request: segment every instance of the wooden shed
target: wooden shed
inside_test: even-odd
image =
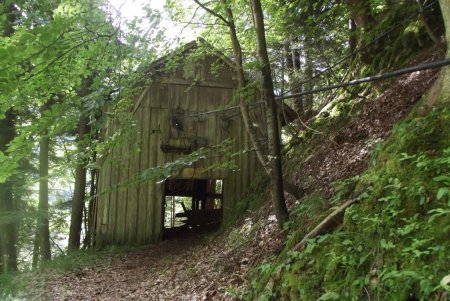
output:
[[[245,194],[259,170],[260,165],[245,129],[236,101],[237,81],[230,62],[219,52],[212,50],[207,53],[198,54],[199,42],[192,42],[174,54],[162,58],[151,64],[145,73],[148,80],[144,90],[136,97],[132,113],[135,124],[135,135],[125,143],[115,146],[102,157],[98,180],[98,190],[94,213],[95,243],[99,245],[131,243],[146,244],[160,240],[165,229],[175,227],[181,223],[189,226],[230,218],[230,213],[237,200]],[[158,182],[147,181],[118,188],[121,184],[126,183],[147,169],[171,162],[200,148],[209,150],[207,157],[184,168],[167,180]],[[265,133],[265,118],[262,104],[255,99],[256,104],[252,105],[250,110],[253,124]],[[233,156],[227,156],[217,151],[217,147],[229,138]],[[105,137],[111,137],[122,126],[116,122],[111,122],[105,131]],[[232,169],[207,169],[213,164],[218,165],[232,159],[236,166]]]

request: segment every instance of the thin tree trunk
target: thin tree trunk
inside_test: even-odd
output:
[[[289,80],[289,87],[287,87],[293,91],[290,93],[300,93],[302,89],[301,86],[297,88],[298,82],[296,79],[296,74],[300,69],[301,65],[300,64],[300,53],[299,49],[292,49],[293,42],[288,42],[285,46],[285,57],[288,74]],[[301,96],[293,98],[293,106],[298,116],[303,115],[303,100]]]
[[[39,241],[40,241],[39,236],[39,231],[36,231],[35,236],[33,241],[33,245],[32,264],[32,268],[35,269],[37,268],[39,264],[39,260],[40,254],[39,255],[40,250]]]
[[[85,151],[85,145],[84,145],[86,137],[90,132],[90,127],[88,123],[88,118],[83,111],[82,106],[81,107],[78,129],[78,154],[82,157],[77,160],[75,172],[75,176],[74,193],[72,201],[71,221],[70,225],[68,247],[69,251],[79,250],[80,242],[85,198],[86,182],[86,174],[87,170],[86,167],[87,161],[84,155],[82,155]],[[84,79],[82,85],[80,95],[81,98],[89,95],[91,86],[94,78],[91,76]]]
[[[46,261],[51,260],[50,234],[49,227],[49,196],[48,181],[49,159],[49,147],[50,141],[47,135],[47,131],[44,131],[41,135],[41,139],[39,143],[39,203],[38,207],[39,215],[38,221],[39,237],[39,242],[40,256],[42,260]],[[46,104],[43,108],[43,112],[47,108]]]
[[[270,157],[269,161],[270,167],[270,178],[272,186],[272,198],[276,216],[281,228],[287,220],[289,216],[284,196],[281,151],[281,143],[279,127],[279,122],[276,107],[271,69],[268,55],[265,35],[264,20],[263,13],[260,0],[251,0],[252,9],[257,41],[257,48],[263,82],[263,96],[266,106],[267,123],[269,143]]]
[[[357,30],[356,24],[354,20],[350,18],[349,21],[349,53],[352,54],[356,49],[358,41]],[[355,55],[352,55],[352,58],[350,59],[354,60],[355,59]]]
[[[16,244],[17,238],[16,221],[12,220],[7,221],[1,221],[0,226],[0,241],[1,250],[0,254],[2,258],[3,268],[4,271],[13,271],[17,270],[17,257]],[[15,208],[14,209],[13,186],[13,182],[11,179],[7,179],[4,183],[0,183],[0,215],[4,218],[14,218]],[[8,145],[14,138],[16,133],[15,128],[15,115],[10,108],[5,114],[5,118],[0,121],[0,152],[7,154]]]
[[[305,72],[306,78],[310,79],[313,77],[314,73],[314,69],[311,52],[311,48],[310,45],[305,45]],[[303,103],[303,108],[305,112],[312,110],[314,98],[314,94],[309,94],[304,96]],[[306,90],[313,90],[314,86],[314,82],[310,80],[307,84]]]
[[[444,22],[446,35],[447,53],[447,58],[450,58],[450,0],[440,0],[439,2]],[[450,102],[450,67],[448,66],[443,68],[441,77],[442,79],[441,100],[445,102]]]
[[[430,26],[425,13],[423,5],[421,0],[416,0],[416,1],[418,4],[420,12],[420,17],[423,24],[427,33],[434,44],[439,46],[441,44],[438,37],[435,35],[431,27]]]
[[[236,63],[236,70],[238,77],[238,84],[240,89],[244,90],[246,86],[245,76],[243,68],[242,50],[240,43],[238,39],[235,25],[234,21],[234,17],[231,9],[226,2],[226,0],[222,0],[222,2],[226,8],[227,18],[232,43],[233,51],[235,57]],[[255,147],[257,156],[262,164],[265,170],[269,173],[267,166],[267,161],[263,153],[263,146],[259,138],[251,121],[246,101],[245,95],[245,91],[239,92],[239,104],[244,124],[246,128],[253,146]]]
[[[295,74],[298,79],[298,76],[301,70],[301,62],[300,57],[301,55],[299,39],[298,37],[295,37],[294,41],[296,45],[292,50],[293,72],[294,76]],[[304,103],[304,98],[303,96],[299,96],[294,98],[294,108],[297,112],[300,116],[301,115],[305,112]],[[293,89],[293,93],[301,93],[303,89],[301,85],[300,87],[297,82],[293,82],[293,84],[295,88]]]
[[[87,163],[85,159],[79,159],[79,162],[77,162],[75,172],[75,176],[74,193],[72,201],[71,220],[69,234],[69,240],[68,247],[70,251],[78,250],[80,246],[80,242],[82,223],[84,203],[85,199],[86,179],[86,169],[85,165]],[[87,118],[81,115],[79,123],[79,132],[78,134],[79,140],[83,140],[89,132],[89,127],[87,123]],[[80,145],[78,154],[83,154],[83,149]]]
[[[96,191],[97,170],[91,168],[90,173],[90,179],[89,200],[89,204],[87,209],[86,220],[86,234],[85,239],[83,243],[84,248],[89,248],[93,240],[92,237],[94,229],[93,226],[95,216],[94,215],[94,202]],[[95,151],[92,156],[92,162],[96,162],[97,156]],[[94,139],[98,139],[98,134],[97,132]]]
[[[359,29],[363,30],[367,30],[371,27],[374,22],[374,18],[371,14],[370,0],[346,0],[346,3],[350,11],[352,18]]]
[[[2,238],[0,234],[0,275],[4,270],[4,266],[2,252]],[[0,229],[1,230],[2,230],[1,226]]]

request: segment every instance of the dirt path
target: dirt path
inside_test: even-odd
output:
[[[46,285],[45,294],[42,299],[51,300],[196,300],[201,300],[200,296],[193,296],[188,291],[184,297],[180,289],[188,279],[189,268],[194,264],[188,260],[195,250],[201,250],[203,245],[202,240],[197,236],[188,236],[188,237],[169,240],[156,245],[139,250],[130,252],[126,254],[110,255],[99,263],[93,266],[86,267],[79,271],[50,276]],[[192,285],[201,280],[192,280]]]
[[[270,206],[266,205],[261,208],[257,214],[242,221],[239,226],[214,237],[196,234],[192,234],[162,242],[158,244],[122,254],[108,254],[96,264],[90,265],[80,270],[50,275],[45,273],[45,283],[39,293],[35,291],[24,298],[25,300],[170,300],[236,300],[236,292],[240,291],[246,286],[245,276],[249,269],[259,264],[264,258],[280,249],[284,239],[277,226],[274,216],[269,214]],[[251,227],[257,223],[259,227]]]

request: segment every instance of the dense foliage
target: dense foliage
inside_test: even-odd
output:
[[[391,137],[377,147],[373,155],[373,166],[364,174],[341,182],[334,197],[328,200],[316,196],[304,200],[304,204],[297,208],[290,237],[282,254],[275,263],[262,264],[254,274],[253,291],[249,295],[250,299],[256,296],[263,299],[306,300],[405,300],[409,299],[426,300],[437,298],[448,289],[444,278],[448,273],[448,258],[449,210],[450,200],[448,191],[450,166],[449,132],[445,130],[450,124],[450,111],[444,103],[423,116],[415,113],[395,128]],[[323,215],[322,208],[324,203],[338,204],[347,197],[357,198],[358,202],[346,211],[343,225],[335,232],[322,235],[309,241],[305,251],[292,251],[293,246],[306,234],[305,222],[311,214]]]

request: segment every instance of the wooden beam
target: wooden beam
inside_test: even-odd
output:
[[[189,80],[177,78],[160,78],[160,79],[153,81],[155,82],[163,84],[184,85],[189,86],[202,87],[219,88],[232,89],[236,89],[237,85],[234,84],[208,81],[200,80]]]

